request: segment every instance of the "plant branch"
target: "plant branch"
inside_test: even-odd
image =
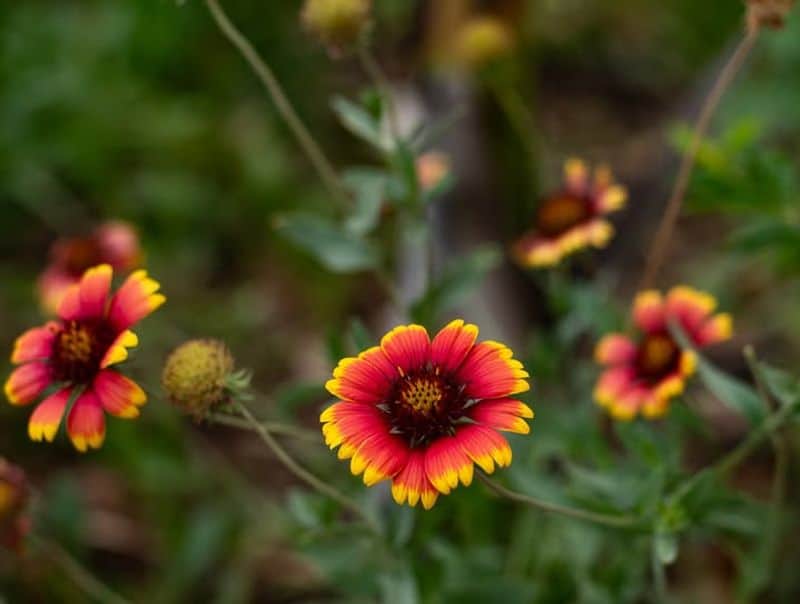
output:
[[[299,479],[320,493],[332,499],[359,517],[375,532],[380,532],[373,518],[365,512],[359,504],[345,495],[304,468],[278,443],[264,423],[258,421],[241,401],[235,401],[235,407],[253,431],[257,433],[261,439],[285,467]]]
[[[297,114],[291,102],[271,69],[259,55],[250,42],[232,22],[216,0],[206,0],[207,7],[221,31],[242,55],[267,90],[282,117],[285,121],[331,194],[344,206],[349,205],[350,200],[333,166]]]
[[[652,287],[658,273],[662,266],[679,217],[698,154],[712,118],[716,111],[722,98],[740,70],[753,48],[758,37],[758,28],[748,29],[723,68],[705,101],[694,127],[691,141],[683,156],[673,189],[650,249],[639,290],[643,290]]]
[[[29,538],[38,549],[57,566],[88,596],[93,600],[107,604],[128,604],[128,600],[118,595],[94,576],[57,543],[40,537],[31,535]]]
[[[612,527],[621,528],[635,527],[641,523],[641,519],[635,516],[602,514],[583,509],[566,506],[546,501],[508,489],[481,473],[477,473],[478,478],[491,490],[496,494],[510,500],[527,505],[548,513],[552,513]]]

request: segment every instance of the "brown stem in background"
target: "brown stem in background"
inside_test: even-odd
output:
[[[749,55],[757,40],[759,28],[749,28],[732,55],[721,71],[703,106],[694,128],[691,141],[682,158],[680,168],[664,213],[650,249],[639,290],[643,290],[652,287],[659,271],[662,266],[679,217],[698,154],[712,118],[722,98]]]
[[[217,0],[206,0],[209,11],[222,32],[239,51],[248,63],[269,93],[281,116],[285,121],[331,194],[344,206],[349,205],[349,198],[333,166],[299,117],[272,70],[259,55],[252,45],[230,20],[219,4]]]

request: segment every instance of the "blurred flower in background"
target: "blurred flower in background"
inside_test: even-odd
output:
[[[648,418],[658,418],[668,412],[670,401],[684,391],[686,380],[695,372],[696,358],[693,352],[681,346],[670,332],[670,325],[674,324],[682,329],[693,346],[704,347],[729,339],[732,334],[732,318],[728,313],[713,314],[718,303],[711,295],[685,286],[678,286],[669,291],[666,299],[658,291],[646,291],[639,294],[634,302],[633,315],[634,324],[640,333],[633,338],[617,333],[605,335],[598,344],[595,355],[598,363],[609,366],[599,379],[594,394],[598,404],[606,408],[617,419],[630,420],[640,413]]]
[[[302,23],[308,31],[327,47],[331,55],[335,57],[342,54],[356,45],[369,24],[372,4],[371,0],[307,0],[301,14]]]
[[[536,213],[533,228],[514,245],[513,254],[521,265],[531,267],[543,267],[556,265],[565,257],[577,251],[591,246],[599,248],[605,246],[613,235],[614,229],[605,216],[624,207],[627,200],[627,192],[624,187],[614,184],[610,170],[599,166],[591,179],[586,163],[578,159],[570,159],[564,165],[564,188],[541,202]]]
[[[87,269],[100,264],[109,264],[115,271],[126,272],[137,267],[143,261],[138,235],[133,225],[120,221],[111,221],[102,224],[89,235],[84,237],[64,238],[57,240],[51,248],[51,260],[49,265],[39,278],[37,285],[42,306],[50,313],[54,315],[62,298],[71,285],[76,284]]]
[[[455,38],[457,59],[466,66],[475,69],[480,69],[495,61],[508,56],[513,51],[515,44],[515,35],[509,26],[499,18],[491,16],[477,16],[465,21]]]
[[[16,340],[11,360],[17,367],[5,383],[5,394],[12,405],[26,405],[32,403],[51,387],[59,388],[37,406],[29,420],[29,435],[32,440],[52,442],[67,408],[71,404],[67,419],[67,432],[74,446],[81,451],[102,446],[105,436],[105,412],[121,418],[136,418],[139,414],[138,407],[146,402],[146,394],[137,384],[109,367],[128,359],[128,349],[138,345],[138,338],[129,328],[163,304],[165,297],[157,292],[160,286],[143,271],[134,272],[108,301],[114,269],[106,264],[87,270],[77,285],[72,286],[63,297],[58,309],[58,320],[25,332]]]
[[[431,191],[437,188],[451,173],[451,162],[449,156],[441,152],[435,151],[429,151],[418,157],[416,161],[416,169],[419,186],[422,191]]]
[[[478,327],[458,319],[445,327],[431,341],[424,327],[418,325],[398,326],[385,335],[380,344],[361,353],[358,357],[342,359],[325,387],[341,401],[326,409],[321,416],[326,444],[332,448],[339,447],[338,458],[350,460],[353,475],[363,474],[364,484],[371,486],[385,479],[392,479],[392,492],[396,503],[414,506],[420,501],[425,509],[432,508],[440,494],[448,494],[460,484],[471,485],[474,463],[487,473],[510,464],[512,453],[508,442],[498,431],[526,434],[531,430],[525,419],[533,418],[533,411],[521,401],[509,397],[529,390],[528,374],[506,346],[492,340],[475,344]]]
[[[30,520],[27,514],[27,509],[29,498],[29,487],[25,472],[19,467],[10,463],[0,456],[0,545],[18,553],[22,548],[24,540],[30,529]]]

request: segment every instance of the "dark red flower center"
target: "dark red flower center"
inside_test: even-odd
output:
[[[463,395],[464,386],[454,383],[448,376],[442,375],[438,369],[429,365],[422,370],[403,376],[396,384],[388,401],[380,407],[388,414],[392,433],[404,436],[411,447],[428,444],[441,436],[453,434],[456,422],[464,417],[464,412],[470,401]]]
[[[568,193],[562,193],[541,202],[536,215],[536,225],[539,232],[544,235],[550,237],[558,236],[590,218],[594,212],[591,198],[578,196]]]
[[[642,375],[654,382],[660,380],[676,370],[680,359],[680,348],[669,334],[665,333],[647,335],[639,345],[637,357],[637,368]]]
[[[100,369],[100,362],[115,338],[116,333],[104,322],[92,322],[71,321],[65,323],[56,338],[53,351],[52,362],[53,373],[56,380],[77,383],[88,383]]]

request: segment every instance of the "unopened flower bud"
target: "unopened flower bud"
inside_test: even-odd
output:
[[[225,344],[219,341],[210,339],[189,340],[177,348],[167,358],[162,375],[162,385],[174,405],[198,418],[202,417],[213,408],[229,401],[232,393],[229,387],[229,381],[234,372],[235,360]]]
[[[495,17],[484,16],[474,18],[463,25],[457,37],[456,44],[457,55],[464,64],[472,68],[481,68],[494,61],[510,54],[514,45],[514,35],[510,28],[501,20]]]
[[[371,0],[306,0],[301,15],[301,19],[306,29],[323,43],[328,48],[332,55],[338,55],[354,46],[359,40],[369,23],[371,10]]]

